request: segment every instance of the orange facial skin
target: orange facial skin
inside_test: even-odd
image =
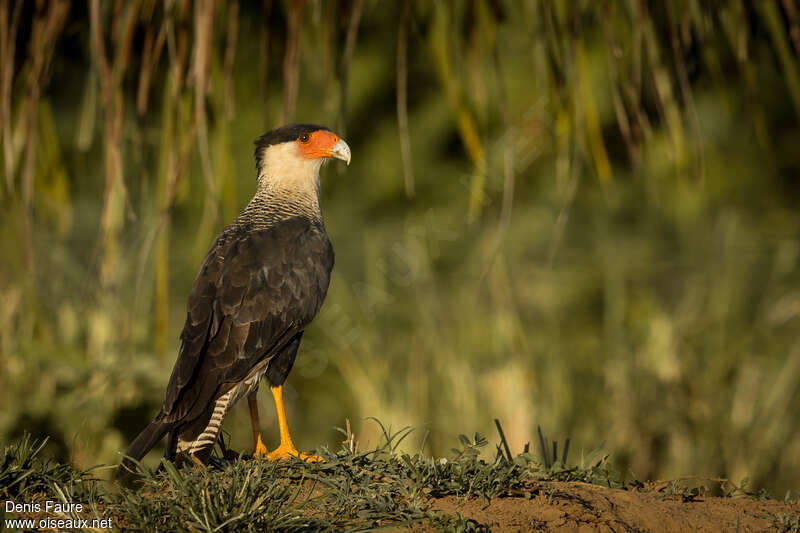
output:
[[[324,157],[333,157],[332,151],[334,147],[339,141],[339,137],[335,134],[329,131],[323,130],[318,130],[311,133],[307,136],[303,135],[296,141],[300,148],[302,154],[309,159]]]

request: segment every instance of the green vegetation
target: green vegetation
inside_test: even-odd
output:
[[[81,482],[81,474],[69,466],[59,464],[51,459],[42,457],[40,453],[46,443],[46,439],[40,442],[32,439],[29,434],[25,434],[23,438],[19,441],[4,447],[0,461],[0,493],[4,498],[18,499],[44,492],[51,492],[54,486],[72,485]],[[83,475],[90,474],[86,471]]]
[[[486,438],[477,434],[471,439],[461,434],[461,446],[452,450],[448,458],[432,458],[419,453],[401,453],[398,446],[410,432],[408,428],[392,433],[378,423],[383,435],[380,445],[365,452],[354,448],[352,438],[345,441],[338,451],[318,450],[325,460],[314,464],[295,460],[270,462],[229,452],[214,457],[208,468],[190,464],[181,468],[164,461],[156,472],[143,467],[121,485],[97,480],[98,469],[83,472],[40,458],[41,444],[27,436],[3,450],[0,465],[17,464],[0,475],[0,498],[34,503],[50,499],[60,502],[85,502],[81,513],[64,514],[64,517],[110,519],[117,528],[127,531],[366,531],[424,523],[438,531],[490,531],[473,518],[432,510],[435,499],[452,496],[489,502],[497,498],[530,500],[538,496],[555,497],[559,492],[546,482],[577,481],[626,490],[651,491],[662,498],[678,498],[685,502],[708,497],[712,490],[704,483],[693,488],[674,481],[659,487],[646,487],[639,482],[621,483],[604,458],[591,460],[585,468],[559,462],[547,466],[542,458],[526,452],[509,458],[498,448],[493,460],[480,459],[480,449],[487,445]],[[796,531],[796,517],[786,513],[774,517],[775,526],[786,531]],[[724,497],[755,496],[722,480]],[[41,513],[13,513],[17,518],[41,518]]]
[[[0,1],[0,174],[0,444],[29,433],[50,439],[42,452],[78,469],[111,463],[158,409],[176,352],[190,285],[210,241],[248,200],[254,186],[253,138],[290,119],[329,124],[354,150],[351,167],[328,166],[323,172],[323,205],[337,260],[328,300],[305,338],[286,393],[292,432],[299,448],[317,448],[340,438],[332,427],[350,417],[367,450],[383,437],[365,417],[419,428],[385,464],[442,491],[456,471],[421,458],[406,466],[401,454],[442,457],[463,430],[494,434],[493,417],[503,420],[510,450],[517,454],[542,425],[570,439],[573,458],[602,441],[625,479],[673,478],[690,475],[750,480],[752,490],[797,491],[800,474],[800,138],[800,14],[795,2],[647,2],[532,1],[282,2],[118,2]],[[261,504],[289,522],[306,495],[278,483]],[[282,467],[323,477],[323,466],[235,465],[239,490]],[[239,406],[225,423],[235,450],[250,450],[246,408]],[[411,493],[384,503],[393,521],[422,517]],[[231,502],[219,493],[213,520],[228,520],[256,501]],[[275,446],[277,435],[268,394],[261,397],[264,430]],[[356,496],[346,502],[347,520],[377,511]],[[167,489],[180,481],[165,472],[145,482]],[[500,466],[485,478],[507,490]],[[353,455],[339,464],[369,472]],[[454,515],[457,527],[477,527]],[[332,520],[312,513],[302,520]],[[372,479],[357,490],[374,490]]]
[[[48,497],[61,502],[88,502],[94,517],[113,518],[114,524],[126,530],[155,531],[363,531],[388,525],[408,525],[426,521],[443,531],[455,531],[464,526],[467,531],[481,531],[473,520],[429,511],[429,498],[451,495],[489,499],[504,496],[531,498],[539,489],[530,485],[536,480],[564,479],[564,473],[569,471],[568,478],[591,482],[610,478],[604,460],[586,469],[558,467],[545,468],[532,454],[521,454],[509,460],[501,452],[489,463],[479,458],[478,449],[488,444],[484,437],[477,435],[471,440],[462,435],[462,449],[454,449],[451,459],[438,459],[398,452],[396,447],[408,433],[408,429],[391,434],[382,427],[384,439],[380,446],[365,452],[344,446],[337,452],[321,450],[325,462],[307,463],[298,460],[273,462],[236,456],[214,459],[209,469],[191,465],[180,470],[170,463],[164,463],[157,473],[144,468],[133,480],[127,480],[128,488],[107,485],[96,478],[93,471],[82,472],[41,459],[38,455],[44,443],[32,442],[29,436],[5,449],[0,464],[16,466],[0,475],[0,497],[17,501],[40,501]]]

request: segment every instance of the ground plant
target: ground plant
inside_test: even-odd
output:
[[[760,492],[792,502],[800,489],[800,16],[797,0],[556,1],[196,0],[0,0],[0,436],[2,497],[94,498],[131,526],[179,517],[195,529],[236,528],[244,516],[258,515],[257,528],[371,528],[385,523],[476,532],[504,513],[504,502],[561,502],[566,512],[598,497],[595,487],[700,510],[709,502],[758,502]],[[228,458],[207,471],[163,469],[118,492],[104,485],[120,453],[159,410],[179,346],[189,290],[211,241],[241,210],[256,188],[252,141],[267,130],[294,121],[321,123],[341,134],[353,151],[346,172],[331,164],[322,170],[322,206],[337,258],[326,302],[306,334],[284,394],[297,448],[327,450],[323,465],[271,464]],[[225,419],[226,447],[246,455],[252,450],[247,408],[237,405]],[[777,529],[796,531],[798,511],[769,499],[755,513],[774,516]],[[387,451],[385,433],[372,417],[393,428],[416,428]],[[262,430],[270,450],[277,444],[277,423],[264,408]],[[173,491],[196,503],[179,509],[148,495]],[[530,524],[558,528],[557,508],[551,515],[530,514]],[[360,442],[338,449],[345,418]],[[161,449],[143,459],[143,473],[158,469]],[[464,501],[492,501],[484,510],[461,506]],[[260,403],[270,405],[269,387],[262,387]]]

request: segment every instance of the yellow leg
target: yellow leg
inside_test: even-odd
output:
[[[253,457],[265,457],[268,455],[268,451],[262,440],[260,432],[260,425],[257,400],[257,391],[253,391],[248,397],[248,403],[252,426],[254,446]]]
[[[267,455],[268,459],[273,460],[285,458],[289,456],[294,456],[306,461],[318,461],[323,460],[319,457],[301,453],[296,449],[292,441],[289,431],[284,408],[282,396],[282,386],[271,387],[271,391],[275,402],[279,426],[281,442],[278,448]]]

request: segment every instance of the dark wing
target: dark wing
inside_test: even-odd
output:
[[[307,219],[298,217],[284,221],[264,230],[228,229],[217,239],[205,259],[190,295],[187,307],[187,319],[181,336],[182,344],[168,387],[163,411],[166,421],[191,420],[203,412],[227,387],[244,379],[259,362],[272,357],[296,333],[303,330],[317,313],[326,294],[333,264],[333,252],[323,228]]]

